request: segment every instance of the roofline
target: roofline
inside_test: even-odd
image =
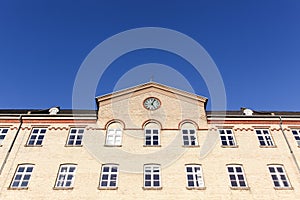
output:
[[[152,81],[145,83],[123,89],[110,93],[105,94],[100,96],[95,97],[97,103],[99,99],[110,99],[113,97],[111,96],[116,97],[120,96],[127,93],[125,92],[127,91],[134,90],[135,88],[139,90],[143,88],[140,87],[146,86],[152,84],[166,88],[172,89],[172,90],[182,94],[180,95],[187,97],[189,97],[193,96],[194,98],[198,100],[202,100],[205,104],[206,105],[208,98],[192,93],[182,90],[172,87],[159,83]],[[186,95],[183,95],[184,94]]]

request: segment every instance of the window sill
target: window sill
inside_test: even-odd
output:
[[[201,146],[199,145],[182,145],[182,147],[187,148],[197,148]]]
[[[83,145],[65,145],[65,147],[83,147]]]
[[[142,187],[144,191],[145,190],[162,190],[162,187]]]
[[[143,145],[143,147],[161,147],[161,145]]]
[[[73,187],[53,187],[53,190],[72,190],[75,188]]]
[[[117,187],[98,187],[98,190],[116,190],[119,188]]]
[[[206,187],[186,187],[187,190],[206,190]]]
[[[274,187],[275,190],[294,190],[294,188],[292,187]]]
[[[104,147],[122,147],[122,145],[109,145],[105,144]]]
[[[250,187],[230,187],[230,189],[235,190],[250,190]]]
[[[43,145],[26,145],[23,147],[43,147]]]
[[[11,190],[28,190],[28,187],[24,188],[13,187],[9,187],[6,189]]]
[[[277,146],[275,145],[269,146],[261,145],[258,147],[263,148],[277,148]]]
[[[222,148],[238,148],[240,146],[236,145],[221,145]]]

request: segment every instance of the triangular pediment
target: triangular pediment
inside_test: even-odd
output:
[[[186,99],[197,101],[199,101],[205,104],[206,104],[208,98],[201,96],[168,86],[158,83],[154,82],[150,82],[146,83],[135,86],[118,91],[108,94],[96,97],[97,103],[109,100],[115,100],[127,98],[129,96],[135,93],[135,94],[151,92],[156,92],[161,93],[165,95],[172,95],[172,96],[176,95]]]

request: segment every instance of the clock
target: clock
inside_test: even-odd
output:
[[[153,97],[148,97],[150,98],[145,99],[143,104],[146,109],[151,110],[155,110],[159,108],[161,104],[159,100],[157,98]]]

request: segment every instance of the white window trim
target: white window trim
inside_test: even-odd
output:
[[[255,130],[260,147],[276,147],[275,143],[274,142],[271,134],[269,130],[267,129],[255,129]],[[260,135],[263,139],[264,140],[261,140],[258,138]],[[265,145],[261,144],[260,140],[261,141],[262,141],[266,144]],[[262,134],[258,134],[258,131],[262,132],[260,133]],[[267,137],[271,138],[269,139],[265,138]],[[270,142],[273,144],[268,144]],[[267,133],[267,134],[265,133],[266,131]]]
[[[0,139],[0,146],[2,146],[3,141],[4,141],[7,134],[8,134],[9,128],[1,127],[0,130],[0,136],[3,136],[3,139]]]
[[[123,133],[122,129],[118,128],[111,128],[107,130],[106,141],[105,145],[108,146],[121,146],[122,144],[122,137]],[[121,138],[119,139],[119,143],[116,141],[118,141],[117,138]],[[111,140],[108,138],[112,137],[113,139]],[[112,141],[112,143],[109,142]]]
[[[36,127],[38,128],[32,128],[30,135],[28,139],[26,147],[27,146],[42,146],[44,141],[45,136],[47,131],[47,128],[42,127],[40,128]],[[41,144],[37,144],[38,140],[39,140],[39,136],[43,136],[43,138],[41,142]],[[29,144],[31,140],[34,140],[34,143],[33,144]],[[38,130],[38,133],[34,133],[33,134],[34,130]],[[31,139],[35,134],[36,138],[35,139]],[[45,133],[41,133],[42,130],[45,130]]]
[[[144,146],[160,146],[160,129],[156,128],[145,128],[144,133],[145,140],[144,141]],[[154,139],[153,137],[157,135],[152,132],[155,130],[157,130],[158,134],[157,133],[158,139],[158,144],[153,144],[154,143]],[[150,142],[151,144],[146,144],[147,140],[147,136],[150,136],[151,140],[150,138]],[[147,133],[147,130],[150,130],[150,134]]]
[[[106,165],[102,165],[101,174],[100,176],[99,189],[117,189],[118,187],[118,182],[119,170],[119,166],[115,164],[104,164]],[[110,183],[114,180],[111,180],[111,175],[115,175],[116,177],[116,181],[115,179],[116,185],[114,186],[110,186]],[[103,175],[107,175],[108,177],[108,179],[107,180],[103,180]],[[102,186],[102,182],[103,182],[106,181],[107,183],[107,185],[106,186]],[[108,172],[104,172],[104,168],[109,168],[109,171]],[[112,172],[113,167],[114,168],[117,168],[117,171],[116,172]]]
[[[273,165],[268,165],[268,169],[271,177],[271,179],[273,183],[274,188],[276,189],[285,188],[289,189],[293,187],[291,185],[289,179],[287,175],[283,165],[277,164],[271,164]],[[276,186],[273,178],[272,175],[275,176],[276,176],[277,180],[278,180],[279,186]],[[285,181],[283,180],[282,180],[281,176],[284,176],[286,180],[286,181],[288,184],[288,186],[285,186],[283,182]],[[275,172],[272,172],[271,173],[270,168],[274,168]],[[281,168],[282,170],[282,172],[279,172],[277,168]]]
[[[300,147],[300,130],[298,129],[292,129],[292,133],[296,141],[298,147]],[[299,137],[299,139],[296,138]]]
[[[66,146],[82,146],[82,143],[84,135],[85,129],[83,128],[71,128],[69,132],[68,138],[66,144]],[[71,139],[71,136],[75,136],[75,138],[71,140],[73,140],[73,142],[72,144],[69,144],[69,143]],[[76,141],[81,141],[80,144],[75,144],[78,142]],[[72,133],[72,130],[76,130],[76,132],[74,133]],[[79,131],[81,132],[82,129],[83,131],[82,133],[79,133]],[[78,137],[81,136],[81,139]]]
[[[219,129],[219,134],[220,142],[222,147],[237,147],[237,145],[234,133],[232,129]],[[220,137],[224,136],[225,138],[225,140],[221,140],[223,139]],[[226,144],[223,144],[222,141],[226,141]],[[232,140],[229,139],[230,135],[232,138]],[[230,141],[234,142],[232,143],[234,144],[230,144]],[[223,130],[224,134],[221,133]]]
[[[74,184],[76,171],[77,169],[77,165],[73,164],[64,164],[60,165],[56,180],[54,189],[72,189]],[[67,181],[71,181],[71,182],[70,186],[66,186]],[[68,180],[68,176],[72,175],[72,179],[70,180]],[[70,172],[70,168],[75,168],[73,172]],[[67,170],[62,172],[62,168],[67,168]],[[61,175],[64,178],[60,179]],[[61,184],[60,182],[62,182],[62,186]],[[57,184],[60,183],[60,185]]]
[[[235,164],[231,164],[226,166],[229,180],[231,190],[232,189],[249,189],[248,185],[244,171],[243,166],[241,165]],[[229,176],[233,176],[235,177],[234,181],[235,180],[237,184],[237,186],[232,185],[231,177]],[[243,181],[245,182],[245,186],[241,186],[240,181],[242,180],[238,177],[240,176],[242,175],[243,179],[244,179]],[[237,167],[241,168],[241,172],[237,172]],[[229,172],[229,168],[233,168],[233,172]]]
[[[146,164],[148,165],[144,165],[144,181],[143,188],[146,189],[160,189],[162,188],[161,181],[161,169],[160,165],[156,164]],[[157,183],[157,178],[155,181],[154,176],[157,175],[158,175],[158,178],[159,186],[154,186],[154,182],[156,181]],[[146,181],[150,181],[150,186],[146,186]],[[146,175],[150,175],[150,179],[146,179]],[[156,168],[158,168],[158,172],[154,172],[155,167]],[[146,172],[146,168],[148,171],[150,167],[150,172]]]
[[[194,146],[198,146],[197,132],[196,129],[188,128],[182,128],[181,130],[182,138],[183,146],[187,147]],[[185,143],[184,136],[188,137],[188,144],[183,144]],[[187,134],[182,133],[185,131],[187,131]],[[196,144],[192,144],[192,141],[196,142],[194,143]],[[192,130],[195,133],[191,133]],[[192,140],[192,137],[194,137],[194,140]]]
[[[10,187],[12,189],[27,189],[32,175],[32,173],[34,169],[34,165],[32,164],[19,164],[15,172],[15,174],[12,180]],[[17,186],[14,186],[14,183],[17,182],[16,178],[17,176],[21,176],[21,177]],[[23,172],[19,172],[19,170],[21,167],[25,169],[24,170]],[[28,182],[26,186],[22,186],[22,182],[23,184],[24,182]],[[32,168],[33,169],[29,172],[27,172],[28,168]],[[26,175],[30,177],[26,180],[24,179]]]
[[[199,164],[187,164],[189,165],[185,165],[186,177],[186,188],[189,189],[205,189],[205,185],[203,175],[203,170],[201,165]],[[192,181],[193,179],[194,186],[189,186],[189,181],[188,176],[192,176],[193,177]],[[192,172],[188,172],[188,167],[192,168]],[[196,173],[195,168],[201,168]],[[197,185],[198,183],[198,187]]]

